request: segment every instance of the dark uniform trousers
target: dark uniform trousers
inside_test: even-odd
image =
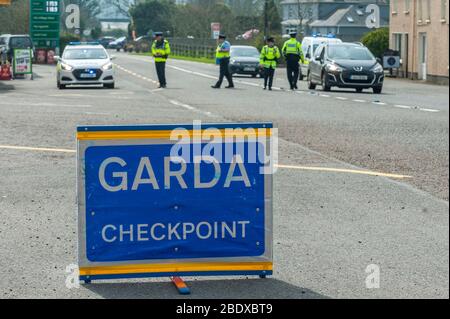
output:
[[[166,81],[165,70],[166,62],[155,62],[156,69],[158,78],[160,85],[161,86],[163,87],[167,85]]]
[[[234,86],[233,81],[233,79],[229,69],[230,58],[222,58],[220,61],[220,73],[218,82],[216,83],[216,87],[220,87],[222,84],[224,78],[226,77],[227,80],[229,84],[229,86],[233,87]]]
[[[272,88],[273,80],[275,72],[275,69],[271,67],[269,68],[264,68],[264,85],[265,89],[268,85],[269,88]]]
[[[287,75],[291,88],[296,88],[297,84],[299,78],[300,70],[299,66],[300,56],[295,54],[289,54],[286,56],[287,70]]]

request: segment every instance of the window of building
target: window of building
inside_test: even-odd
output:
[[[392,13],[395,14],[398,12],[398,0],[392,0]]]
[[[444,22],[447,20],[447,0],[441,0],[441,21]]]
[[[426,14],[426,22],[429,23],[431,19],[431,0],[426,0],[426,8],[427,6],[426,11],[427,11]]]
[[[409,13],[411,9],[411,0],[405,0],[405,6],[404,11],[405,13]]]
[[[418,13],[417,15],[419,24],[420,23],[422,23],[423,19],[423,0],[418,0],[417,3],[418,8],[417,9]]]

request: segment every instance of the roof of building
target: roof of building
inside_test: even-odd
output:
[[[331,16],[324,20],[318,20],[310,24],[310,27],[332,27],[336,26],[343,27],[365,27],[367,18],[371,14],[366,12],[359,7],[354,5],[350,5],[349,7],[336,10]],[[389,22],[385,19],[381,18],[380,25],[383,26],[388,26]]]

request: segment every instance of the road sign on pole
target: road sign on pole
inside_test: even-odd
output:
[[[79,127],[77,135],[78,143],[78,208],[80,280],[166,276],[253,275],[265,276],[272,274],[272,181],[270,153],[273,124],[267,123],[257,124],[177,125],[118,127]]]
[[[60,12],[61,0],[30,0],[30,34],[33,40],[35,47],[41,49],[54,49],[58,52],[60,46],[59,42],[60,30]]]
[[[211,26],[212,38],[216,40],[218,39],[221,31],[221,24],[219,23],[211,23]]]

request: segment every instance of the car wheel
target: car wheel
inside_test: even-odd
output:
[[[362,93],[363,91],[363,89],[361,88],[357,88],[356,91],[358,93]]]
[[[376,94],[380,94],[382,93],[382,89],[384,88],[380,87],[373,87],[373,93]]]
[[[316,83],[315,85],[312,81],[312,78],[311,73],[308,73],[308,89],[311,90],[315,90],[316,88]]]
[[[57,85],[58,89],[62,90],[66,88],[66,85],[59,83]]]
[[[104,84],[104,87],[110,89],[114,89],[115,87],[115,83],[110,83],[108,84]]]
[[[256,78],[257,76],[256,72],[255,74],[252,74],[252,78]]]
[[[323,91],[326,91],[327,92],[331,90],[331,86],[329,86],[326,76],[326,74],[323,74],[322,79],[322,85]]]

